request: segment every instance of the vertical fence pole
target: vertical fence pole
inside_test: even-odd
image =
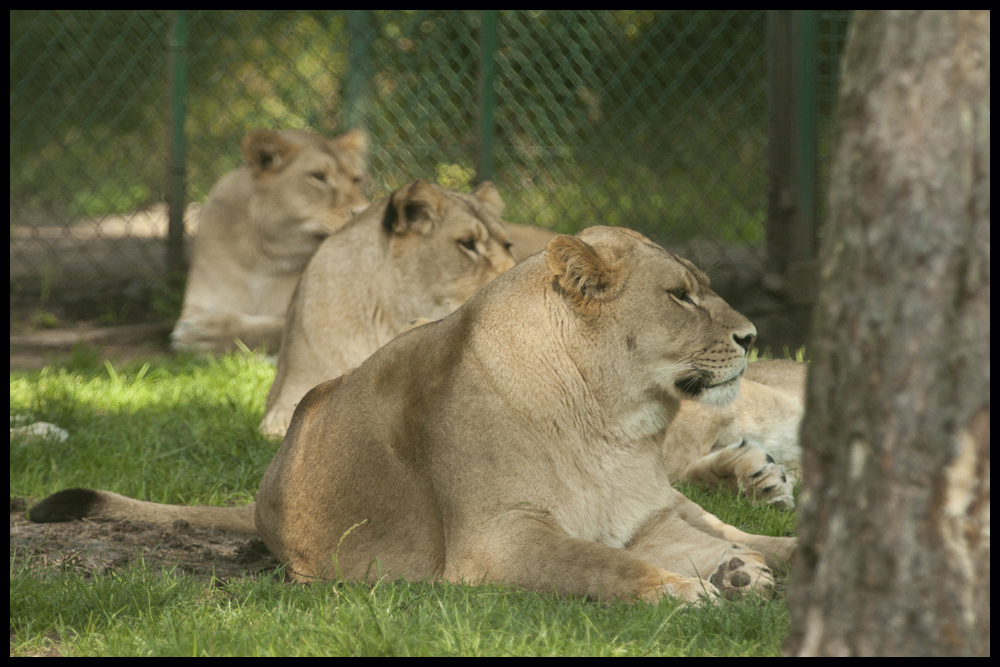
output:
[[[348,64],[344,85],[344,129],[366,126],[370,110],[370,83],[371,47],[374,39],[375,25],[372,10],[347,10],[347,26],[349,43]]]
[[[185,116],[187,65],[186,60],[187,38],[187,23],[185,10],[176,10],[173,15],[170,45],[169,49],[171,86],[171,120],[168,140],[169,148],[168,185],[167,203],[168,209],[168,227],[166,263],[169,282],[185,274],[185,266],[183,242],[186,177],[184,124]]]
[[[766,287],[778,293],[790,303],[800,306],[813,303],[817,292],[817,208],[816,204],[817,152],[816,40],[817,20],[816,10],[770,10],[768,25],[769,79],[769,177],[767,242],[768,254],[768,275]]]
[[[798,10],[794,12],[796,27],[795,31],[796,95],[796,113],[798,140],[798,179],[798,221],[796,238],[797,244],[796,252],[799,261],[808,261],[817,257],[818,249],[816,242],[817,210],[816,202],[818,109],[817,102],[817,10]]]
[[[497,20],[498,10],[480,10],[480,49],[478,123],[479,152],[477,157],[476,178],[477,183],[494,179],[495,99],[494,83],[496,76],[495,52],[497,44]]]
[[[767,34],[768,74],[768,214],[766,238],[769,287],[775,291],[784,291],[784,277],[791,258],[790,243],[796,218],[795,167],[795,106],[792,10],[769,10]]]

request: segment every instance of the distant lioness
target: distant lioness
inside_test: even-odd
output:
[[[343,578],[373,582],[383,578],[432,579],[471,583],[504,582],[535,590],[595,598],[655,600],[667,594],[695,601],[699,596],[753,590],[766,595],[774,591],[773,568],[790,560],[794,540],[750,535],[725,524],[672,489],[662,445],[683,398],[721,406],[735,398],[756,329],[712,291],[704,273],[629,229],[594,227],[574,237],[556,236],[546,248],[489,283],[452,315],[403,334],[380,349],[352,373],[316,387],[300,402],[285,440],[263,478],[255,505],[242,508],[183,508],[139,502],[104,492],[73,490],[54,495],[29,511],[36,522],[103,514],[256,530],[293,577],[304,581]]]
[[[216,352],[233,348],[236,338],[252,348],[265,344],[272,352],[278,349],[288,306],[301,271],[324,238],[369,203],[362,190],[366,177],[367,139],[358,129],[331,140],[305,131],[275,132],[256,130],[247,134],[241,145],[246,164],[222,178],[213,189],[201,213],[182,310],[171,336],[173,348]]]
[[[465,195],[419,179],[379,201],[323,243],[303,273],[287,317],[285,340],[278,358],[276,377],[268,396],[262,431],[277,435],[285,433],[296,403],[313,387],[354,368],[409,326],[415,318],[437,319],[451,313],[482,286],[515,264],[508,250],[510,240],[501,217],[503,204],[493,184],[484,183]]]

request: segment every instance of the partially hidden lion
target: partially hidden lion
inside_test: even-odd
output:
[[[455,192],[421,179],[405,186],[377,202],[321,245],[302,275],[288,313],[284,343],[278,356],[276,377],[268,395],[261,429],[267,434],[284,435],[296,404],[312,387],[350,371],[419,318],[438,319],[456,310],[479,288],[515,264],[508,249],[511,244],[502,216],[503,203],[493,183],[482,183],[469,194]]]
[[[254,130],[241,141],[245,164],[222,178],[212,190],[200,216],[181,314],[171,335],[173,348],[216,352],[234,348],[237,338],[250,347],[266,346],[273,352],[279,348],[287,309],[299,275],[324,238],[344,224],[369,203],[362,190],[366,182],[367,138],[357,129],[332,139],[299,130],[277,133],[266,130]]]
[[[508,222],[507,228],[511,243],[510,251],[515,261],[520,262],[532,255],[544,250],[551,239],[556,236],[555,232],[542,227]]]
[[[758,501],[789,509],[794,508],[793,487],[798,478],[801,451],[799,433],[803,415],[807,364],[784,360],[765,360],[749,364],[738,395],[732,403],[724,406],[713,406],[695,401],[683,401],[672,428],[667,431],[664,449],[674,479],[692,481],[704,486],[723,487]]]
[[[794,539],[747,534],[720,521],[672,489],[663,443],[683,399],[722,406],[736,397],[756,329],[710,289],[707,277],[692,265],[629,229],[593,227],[575,237],[555,236],[546,248],[487,284],[452,315],[409,331],[387,344],[351,373],[313,388],[299,404],[285,439],[262,480],[255,505],[239,508],[185,508],[140,502],[105,492],[76,489],[54,494],[29,511],[36,522],[102,515],[256,531],[296,580],[444,580],[469,583],[504,582],[533,590],[601,599],[657,600],[665,594],[692,601],[703,595],[774,592],[774,569],[790,561]]]

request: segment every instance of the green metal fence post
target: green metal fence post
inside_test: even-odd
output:
[[[344,115],[345,128],[365,127],[370,113],[371,98],[370,87],[371,48],[375,33],[375,23],[372,10],[347,10],[347,28],[349,37],[348,66],[345,77],[343,98],[345,106]]]
[[[167,202],[168,208],[168,227],[166,263],[169,281],[173,276],[184,275],[185,267],[183,244],[186,177],[185,150],[185,137],[184,133],[187,67],[186,57],[187,41],[187,18],[184,10],[177,10],[173,17],[170,46],[171,108],[171,120],[168,141],[169,145],[168,190]]]
[[[497,44],[497,20],[498,10],[481,10],[480,15],[480,52],[478,118],[478,147],[476,183],[494,179],[495,99],[494,83],[496,74],[495,52]]]
[[[817,98],[817,10],[798,10],[794,12],[796,42],[794,46],[797,82],[796,109],[798,139],[798,213],[799,219],[797,239],[798,250],[801,260],[813,259],[817,254],[816,235],[817,119],[818,115]]]

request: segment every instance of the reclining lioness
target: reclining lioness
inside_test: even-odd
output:
[[[265,433],[284,435],[296,404],[313,387],[353,369],[418,318],[437,319],[454,311],[482,286],[515,264],[508,250],[511,244],[501,217],[503,203],[493,183],[482,183],[467,195],[419,179],[375,203],[323,243],[303,273],[289,309],[284,342],[278,358],[276,377],[268,396],[261,428]]]
[[[633,231],[597,227],[573,237],[555,236],[543,254],[535,255],[485,286],[454,314],[399,336],[350,374],[313,388],[298,406],[286,438],[262,480],[255,506],[240,508],[182,508],[144,503],[104,492],[70,490],[52,496],[30,511],[32,520],[45,521],[100,514],[256,531],[296,579],[441,579],[472,584],[501,581],[539,591],[592,597],[655,600],[666,594],[690,600],[715,592],[774,591],[771,568],[790,560],[794,540],[751,535],[724,524],[672,489],[661,445],[683,398],[724,405],[736,395],[756,329],[711,290],[703,273]]]
[[[301,271],[324,238],[369,204],[361,189],[366,178],[367,139],[358,129],[332,139],[299,130],[277,133],[266,130],[248,132],[241,145],[246,164],[226,175],[214,186],[201,213],[198,232],[195,240],[181,315],[171,335],[173,348],[206,351],[233,349],[237,338],[250,347],[265,345],[273,352],[279,347],[287,309]]]

